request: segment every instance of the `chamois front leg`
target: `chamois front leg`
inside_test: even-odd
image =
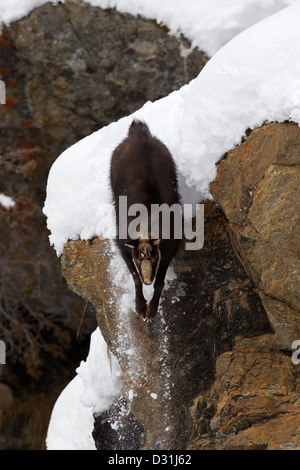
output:
[[[133,275],[133,279],[135,284],[135,291],[136,295],[135,300],[135,309],[137,314],[142,317],[145,318],[147,310],[147,304],[143,294],[143,290],[142,283],[140,280],[138,275],[135,272],[131,275]]]
[[[162,291],[164,287],[165,281],[164,283],[166,273],[168,266],[168,264],[161,264],[158,270],[156,278],[154,285],[154,291],[152,299],[148,302],[147,307],[146,320],[150,321],[156,316]]]
[[[147,309],[147,304],[143,294],[143,290],[142,283],[136,270],[134,263],[133,263],[131,254],[128,253],[126,249],[123,249],[122,254],[123,254],[123,258],[131,274],[134,281],[135,287],[135,293],[136,295],[134,303],[135,305],[135,310],[138,315],[145,318]]]

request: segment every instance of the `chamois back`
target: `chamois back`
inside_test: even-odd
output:
[[[165,145],[158,139],[151,134],[147,125],[143,122],[134,120],[129,129],[128,135],[122,143],[117,147],[113,153],[111,163],[111,185],[115,204],[118,204],[118,200],[119,196],[127,196],[128,206],[136,203],[143,204],[148,208],[153,204],[160,204],[165,203],[171,205],[179,201],[177,185],[177,177],[175,164],[169,151]]]

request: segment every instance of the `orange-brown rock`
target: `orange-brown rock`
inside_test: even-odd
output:
[[[129,275],[125,279],[112,269],[113,250],[108,240],[68,241],[61,259],[64,275],[71,289],[95,306],[98,324],[109,347],[118,359],[123,371],[120,394],[111,408],[95,418],[94,438],[98,449],[279,449],[300,449],[299,414],[299,365],[292,362],[292,342],[299,339],[299,175],[300,129],[292,124],[271,124],[251,133],[247,141],[227,154],[220,163],[216,180],[212,185],[214,197],[225,213],[210,200],[205,203],[205,245],[197,252],[184,251],[184,244],[173,262],[174,278],[164,290],[159,314],[152,323],[146,324],[135,314],[133,306],[128,308],[128,293],[124,287]],[[119,423],[118,432],[113,428]]]
[[[216,448],[220,450],[300,450],[300,378],[297,372],[297,366],[292,363],[291,358],[279,351],[278,346],[274,342],[274,335],[266,335],[257,338],[237,341],[235,350],[223,353],[217,360],[215,383],[206,396],[199,396],[195,401],[191,410],[191,415],[198,431],[200,423],[205,421],[205,414],[201,412],[201,417],[197,416],[199,410],[204,410],[213,403],[214,415],[209,417],[209,424],[203,437],[200,431],[194,442],[190,445],[190,449]]]
[[[72,289],[95,306],[100,329],[109,347],[118,359],[123,371],[120,396],[110,409],[95,419],[95,440],[98,449],[126,449],[130,448],[157,449],[183,449],[187,447],[193,434],[189,410],[192,400],[209,389],[214,381],[215,361],[219,354],[232,348],[236,336],[260,335],[271,331],[262,304],[242,266],[235,257],[229,238],[224,230],[222,213],[209,201],[206,205],[206,220],[207,234],[204,249],[197,251],[185,251],[183,246],[174,260],[173,267],[176,278],[169,282],[163,293],[161,307],[154,321],[149,324],[143,322],[134,312],[133,299],[130,299],[132,308],[125,312],[123,306],[124,295],[128,295],[124,290],[124,279],[120,278],[117,286],[110,263],[113,256],[109,241],[95,239],[88,241],[69,241],[65,246],[61,261],[65,278]],[[108,423],[120,423],[118,434]],[[129,436],[136,436],[133,441]]]
[[[272,123],[252,132],[246,142],[229,152],[219,164],[217,177],[212,187],[214,199],[221,205],[228,220],[235,251],[255,285],[260,295],[272,326],[283,348],[290,349],[292,342],[300,337],[300,156],[300,128],[292,123]]]

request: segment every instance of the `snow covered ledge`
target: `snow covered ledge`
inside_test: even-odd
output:
[[[300,117],[299,80],[300,64],[298,60],[300,33],[297,20],[300,12],[300,2],[296,1],[290,7],[246,31],[229,43],[214,56],[196,79],[191,84],[155,103],[148,103],[134,115],[145,120],[153,133],[166,143],[175,158],[181,178],[183,202],[211,198],[209,185],[215,178],[217,161],[227,152],[240,143],[247,129],[255,129],[265,122],[293,120],[299,125]],[[111,220],[103,218],[99,211],[99,203],[110,202],[108,175],[110,156],[113,148],[125,137],[132,115],[95,133],[64,152],[52,167],[49,177],[44,211],[47,216],[51,235],[50,239],[60,256],[67,241],[82,239],[82,243],[94,237],[101,237],[105,225],[111,224]],[[126,303],[129,299],[125,294],[118,309],[130,309]],[[112,280],[119,281],[125,273],[121,268]],[[149,394],[152,399],[157,395],[154,390],[149,389]],[[135,356],[135,352],[129,349],[126,354]]]
[[[124,118],[90,135],[65,151],[54,163],[49,174],[44,212],[47,217],[47,225],[51,233],[50,240],[59,256],[67,240],[80,238],[86,240],[94,236],[101,236],[108,225],[113,227],[113,221],[103,217],[100,206],[111,201],[109,182],[109,167],[112,150],[125,138],[133,116],[146,121],[153,133],[166,144],[176,161],[181,182],[183,202],[211,197],[209,186],[216,176],[216,162],[228,151],[240,143],[247,130],[258,128],[265,122],[292,120],[299,124],[300,120],[299,75],[300,64],[298,58],[300,35],[297,19],[300,9],[300,2],[296,0],[291,6],[255,25],[238,36],[221,49],[207,64],[195,80],[167,97],[153,103],[149,102],[133,115]]]

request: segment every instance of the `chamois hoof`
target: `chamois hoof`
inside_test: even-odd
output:
[[[148,324],[151,323],[152,323],[153,319],[154,318],[148,318],[146,315],[143,320],[144,320],[144,322]]]
[[[142,317],[144,319],[146,316],[147,307],[146,302],[141,308],[140,304],[137,308],[136,300],[135,298],[134,303],[134,309],[138,317]]]
[[[150,322],[152,322],[157,312],[152,308],[151,307],[151,301],[150,301],[148,302],[147,303],[147,308],[145,317],[145,321]]]
[[[146,323],[151,323],[152,321],[152,319],[148,319],[147,317],[144,317],[143,321]]]

